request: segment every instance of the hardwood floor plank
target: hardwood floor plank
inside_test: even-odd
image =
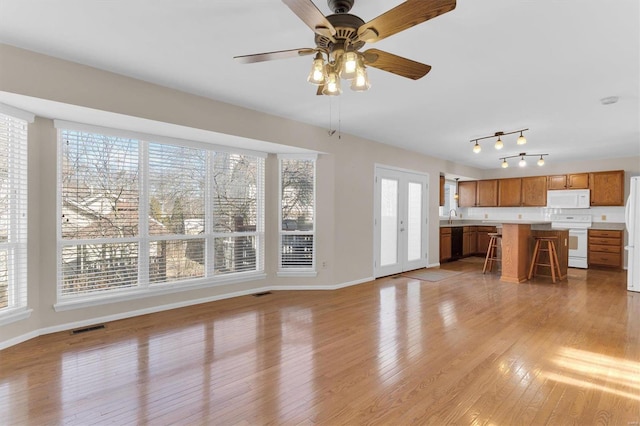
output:
[[[103,329],[80,335],[58,333],[40,337],[0,351],[0,410],[3,424],[219,424],[223,425],[344,424],[475,424],[479,425],[554,424],[634,424],[640,421],[640,294],[626,292],[624,272],[570,269],[567,280],[554,284],[542,278],[519,284],[500,282],[498,274],[481,274],[481,264],[454,261],[441,267],[461,274],[436,282],[390,277],[336,291],[278,292],[259,298],[247,296],[111,322]]]

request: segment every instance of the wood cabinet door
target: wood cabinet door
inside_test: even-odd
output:
[[[441,262],[445,260],[447,260],[451,258],[451,234],[441,234],[440,239],[440,260]]]
[[[545,207],[547,204],[547,176],[535,176],[533,177],[526,177],[522,178],[522,192],[521,205],[528,207]]]
[[[579,173],[577,174],[571,174],[567,175],[567,189],[589,189],[589,173]]]
[[[567,185],[567,176],[565,175],[552,175],[547,178],[548,185],[547,189],[552,190],[559,190],[566,189]]]
[[[477,181],[462,181],[458,183],[458,192],[459,196],[458,201],[458,207],[472,207],[476,206],[476,199]]]
[[[522,178],[507,178],[498,180],[498,207],[517,207],[521,205],[522,187]]]
[[[590,173],[591,205],[594,206],[624,206],[624,173],[623,169],[618,171],[610,171]]]
[[[471,242],[471,233],[470,231],[466,229],[463,233],[463,250],[462,254],[463,256],[467,256],[472,253]],[[473,250],[475,250],[475,247],[473,247]]]
[[[496,207],[498,204],[498,182],[497,178],[492,180],[481,180],[477,182],[477,206],[484,207]]]
[[[444,176],[440,176],[440,193],[439,204],[440,206],[444,206],[445,204],[445,178]]]
[[[488,248],[490,237],[488,236],[488,232],[482,231],[478,231],[477,234],[477,247],[476,252],[482,254],[486,254]]]
[[[475,229],[470,232],[470,241],[469,246],[470,254],[477,253],[477,232]]]

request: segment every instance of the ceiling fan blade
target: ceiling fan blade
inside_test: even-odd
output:
[[[233,58],[237,61],[246,64],[251,63],[290,58],[300,56],[304,56],[313,54],[317,50],[309,48],[302,48],[298,49],[295,49],[270,52],[238,56]]]
[[[369,43],[377,41],[390,36],[431,19],[452,10],[456,7],[456,0],[408,0],[403,3],[362,25],[358,30],[359,39]]]
[[[424,76],[431,70],[431,66],[402,57],[383,51],[376,49],[369,49],[363,53],[364,59],[366,65],[386,71],[404,77],[416,80]]]
[[[336,30],[317,7],[311,0],[283,0],[284,3],[306,24],[316,33],[326,37],[331,38],[336,34]]]

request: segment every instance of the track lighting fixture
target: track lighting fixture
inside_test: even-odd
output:
[[[526,167],[527,163],[525,157],[539,157],[537,164],[539,166],[543,166],[545,163],[543,157],[550,154],[536,154],[518,153],[520,154],[500,158],[502,161],[501,165],[503,169],[509,167],[507,159],[520,157],[520,161],[517,163],[521,167]]]
[[[527,141],[523,134],[523,132],[530,130],[527,128],[508,132],[501,132],[503,131],[496,132],[492,135],[473,139],[469,141],[474,143],[473,152],[477,154],[481,151],[481,147],[478,142],[481,140],[497,137],[494,147],[498,150],[502,149],[505,146],[501,138],[503,136],[517,133],[521,133],[517,140],[517,144],[520,145],[526,144]]]

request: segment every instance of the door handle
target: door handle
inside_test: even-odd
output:
[[[405,229],[406,228],[400,228],[400,230],[402,233]]]

